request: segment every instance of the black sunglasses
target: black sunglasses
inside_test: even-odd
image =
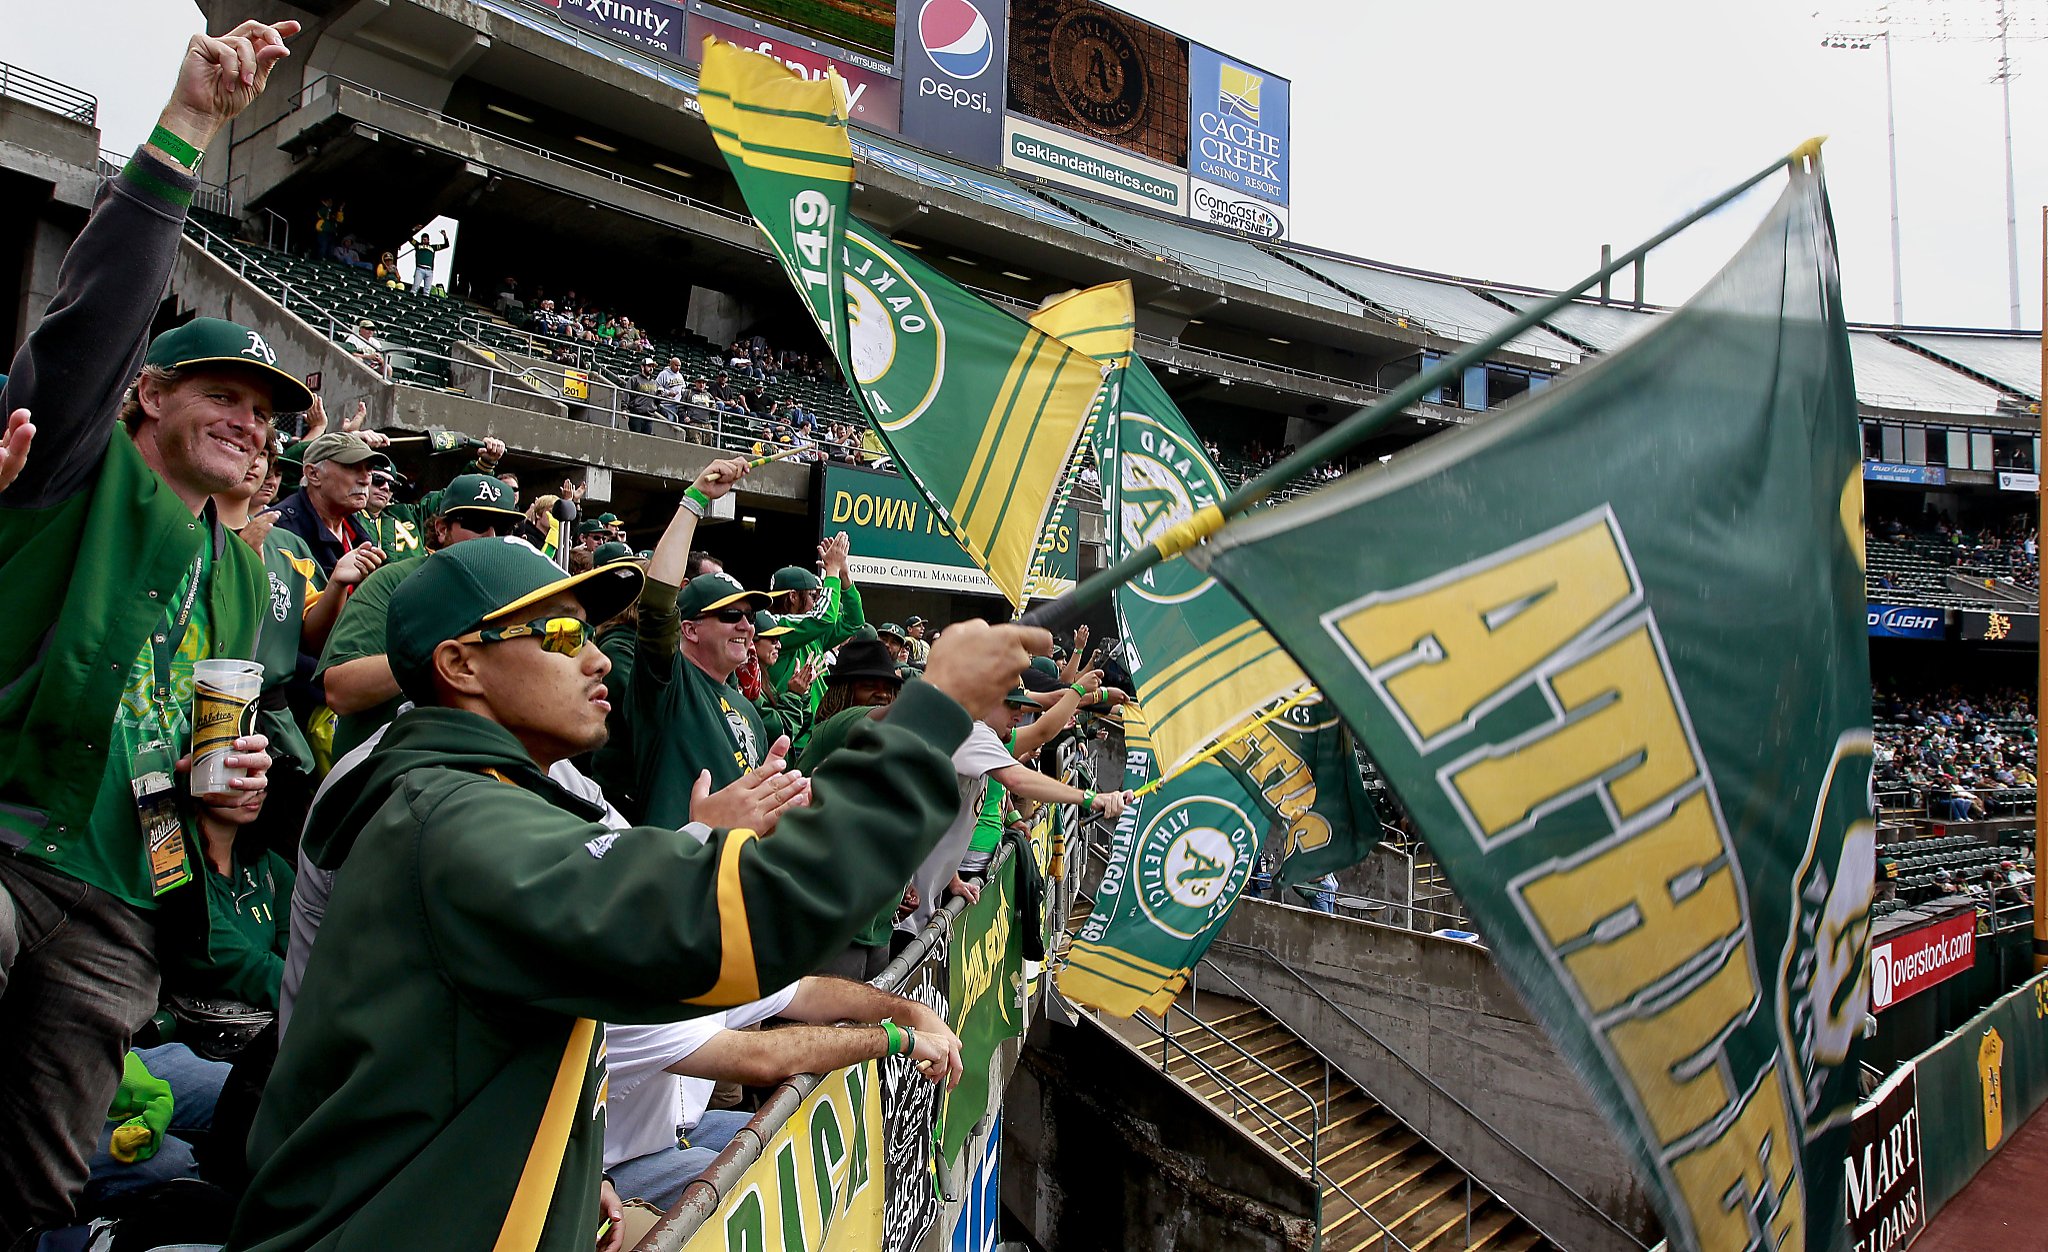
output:
[[[751,620],[752,612],[742,608],[723,608],[698,615],[698,620],[712,618],[726,624],[737,624],[743,621]]]

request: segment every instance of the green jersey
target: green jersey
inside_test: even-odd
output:
[[[585,772],[597,782],[613,806],[630,820],[641,820],[635,765],[629,696],[637,652],[638,634],[632,626],[616,625],[600,631],[595,638],[596,645],[613,663],[605,681],[609,700],[613,707],[607,718],[608,740],[588,757],[589,767]]]
[[[371,535],[373,542],[391,558],[425,552],[425,523],[419,506],[392,503],[374,517],[366,511],[356,515],[355,519]]]
[[[304,613],[323,591],[325,579],[305,541],[294,533],[274,527],[265,538],[262,556],[268,597],[257,630],[254,659],[264,666],[262,707],[257,725],[270,740],[269,752],[274,758],[273,770],[295,770],[310,777],[314,771],[314,754],[295,716],[284,700],[284,691],[298,674]]]
[[[852,583],[843,584],[836,575],[823,578],[821,597],[817,609],[808,615],[778,617],[779,623],[792,629],[783,639],[778,660],[768,673],[769,685],[778,690],[785,690],[790,676],[797,666],[816,659],[857,634],[866,623],[860,592]],[[813,717],[823,697],[824,682],[814,681],[808,700],[808,707]]]
[[[226,875],[203,865],[208,926],[203,941],[191,945],[171,944],[166,973],[170,990],[202,996],[226,997],[269,1010],[276,1010],[289,934],[289,910],[296,876],[277,853],[237,847]]]
[[[649,578],[642,594],[634,668],[627,697],[635,758],[635,774],[644,822],[675,828],[688,823],[690,796],[700,772],[710,771],[712,790],[723,788],[758,766],[771,743],[757,710],[731,682],[713,677],[679,653],[680,623],[675,604],[678,588]]]

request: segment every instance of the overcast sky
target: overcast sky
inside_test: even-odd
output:
[[[1293,80],[1293,234],[1305,242],[1367,257],[1474,277],[1558,287],[1593,269],[1603,241],[1624,249],[1813,133],[1832,136],[1824,150],[1852,319],[1889,322],[1891,293],[1883,51],[1826,51],[1819,37],[1879,8],[1874,0],[1729,0],[1702,6],[1623,0],[1430,0],[1262,0],[1125,0],[1120,7]],[[2008,325],[2003,139],[1995,43],[1929,37],[1944,17],[1962,29],[1988,28],[1996,0],[1892,0],[1902,35],[1894,44],[1906,320],[1913,323],[1997,327]],[[198,20],[197,9],[171,0],[102,0],[92,36],[82,36],[64,5],[11,5],[1,58],[97,94],[107,147],[129,150],[145,135],[168,89],[177,49]],[[2042,209],[2048,190],[2048,40],[2012,42],[2022,321],[2041,326]],[[1761,193],[1653,255],[1648,295],[1663,303],[1681,300],[1737,246],[1765,204]],[[2024,34],[2048,34],[2048,0],[2010,0]]]

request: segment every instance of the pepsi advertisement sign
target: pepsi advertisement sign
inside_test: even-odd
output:
[[[1929,640],[1941,640],[1945,633],[1945,615],[1942,610],[1924,607],[1870,603],[1867,608],[1868,634],[1873,637],[1884,637]]]
[[[907,0],[899,6],[902,88],[901,133],[920,146],[988,168],[1001,167],[1008,16],[1007,0]]]

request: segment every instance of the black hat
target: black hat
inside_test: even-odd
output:
[[[840,646],[837,659],[826,677],[828,684],[869,680],[898,683],[902,681],[893,659],[884,645],[878,641],[856,639]]]

